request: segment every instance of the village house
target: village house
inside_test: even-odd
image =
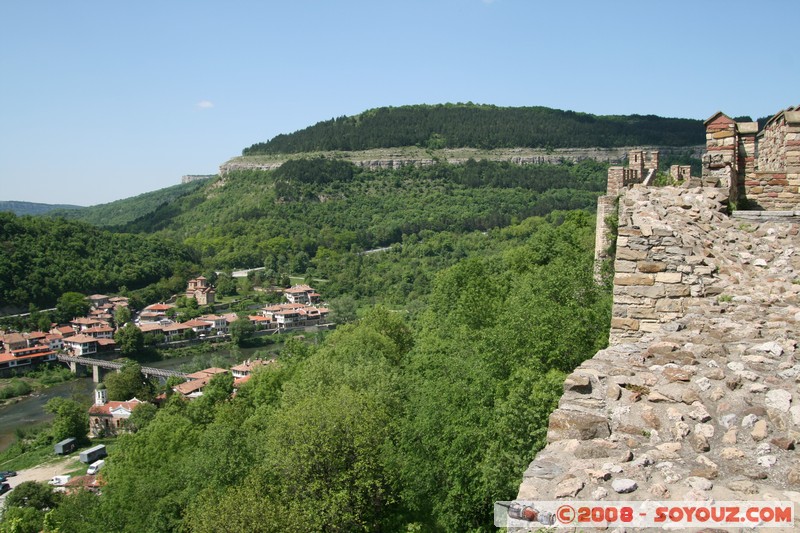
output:
[[[198,305],[203,306],[213,304],[215,301],[215,289],[208,284],[208,280],[203,276],[199,276],[198,278],[190,279],[188,282],[185,298],[192,298],[197,301]]]
[[[98,339],[88,335],[83,334],[79,334],[68,338],[64,339],[64,346],[67,351],[76,356],[83,356],[96,353],[98,350]]]
[[[273,323],[271,318],[261,315],[249,315],[248,319],[255,327],[257,331],[260,331],[272,329],[276,327]]]
[[[97,386],[95,393],[95,403],[89,410],[89,416],[90,436],[95,437],[114,436],[126,430],[126,422],[137,405],[144,403],[135,397],[127,401],[107,401],[107,390],[102,383]]]
[[[173,391],[180,394],[185,398],[195,398],[202,395],[203,388],[208,385],[214,376],[221,373],[230,373],[225,369],[213,367],[187,375],[187,381],[173,387]]]
[[[157,304],[153,304],[145,307],[139,315],[138,322],[143,323],[156,323],[169,320],[166,313],[170,309],[174,308],[175,304],[169,304],[159,303]]]
[[[186,321],[181,324],[192,329],[196,334],[201,335],[206,335],[210,333],[212,329],[212,322],[210,322],[198,319],[193,319]]]
[[[28,343],[26,338],[20,333],[9,333],[2,336],[2,343],[1,343],[5,350],[17,350],[28,347]]]
[[[317,325],[323,322],[329,312],[327,308],[320,308],[298,303],[285,303],[265,307],[262,311],[262,315],[270,319],[277,329]]]
[[[164,334],[163,328],[166,327],[159,323],[145,323],[137,326],[143,334]]]
[[[169,342],[183,338],[187,331],[192,331],[191,327],[181,323],[173,323],[166,326],[163,326],[162,331],[165,336],[165,340]]]
[[[196,319],[202,321],[209,323],[212,329],[219,333],[227,333],[228,329],[228,321],[226,316],[212,315],[202,315]]]
[[[105,295],[97,294],[85,297],[95,309],[99,308],[110,303],[110,297]]]
[[[6,349],[0,353],[0,372],[20,367],[39,364],[45,362],[55,361],[57,357],[56,352],[52,350],[46,345],[35,345],[30,347],[26,346],[16,349]]]
[[[99,339],[109,339],[113,338],[114,329],[109,326],[104,325],[102,326],[96,326],[89,328],[83,330],[82,333],[93,337]]]
[[[234,378],[243,378],[251,375],[252,371],[256,368],[269,364],[275,363],[277,359],[273,359],[268,360],[256,359],[252,360],[248,360],[238,365],[231,367],[231,372]]]
[[[76,333],[74,329],[70,326],[59,326],[51,328],[50,333],[52,334],[61,336],[63,338],[74,336]]]
[[[87,329],[100,326],[108,326],[108,323],[105,321],[100,319],[85,317],[77,317],[70,321],[70,325],[71,325],[75,333],[80,333]]]
[[[50,349],[50,350],[54,351],[58,351],[63,349],[63,335],[50,333],[45,336],[45,341]]]
[[[284,290],[284,296],[289,303],[295,304],[299,303],[304,304],[312,304],[320,302],[320,296],[315,289],[307,285],[296,285],[292,287]]]

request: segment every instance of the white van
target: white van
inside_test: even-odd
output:
[[[97,474],[104,464],[104,460],[100,460],[96,461],[90,465],[87,471],[88,476],[89,475],[93,475]]]

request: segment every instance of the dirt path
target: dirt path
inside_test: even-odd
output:
[[[12,488],[25,481],[36,481],[45,482],[58,475],[62,475],[67,472],[75,470],[81,466],[77,456],[55,462],[18,471],[18,475],[7,479]]]
[[[7,481],[12,489],[21,483],[27,481],[47,482],[55,476],[64,474],[68,472],[76,470],[82,466],[78,459],[77,454],[76,456],[39,466],[17,471],[17,475],[8,478]],[[4,504],[6,494],[0,496],[0,511]]]

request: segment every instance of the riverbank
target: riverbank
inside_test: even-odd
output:
[[[26,397],[33,395],[39,394],[48,388],[58,384],[70,381],[77,378],[68,369],[62,366],[44,366],[19,375],[7,378],[0,378],[0,407],[17,403]]]

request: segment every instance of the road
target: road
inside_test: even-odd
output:
[[[78,459],[78,455],[76,453],[74,456],[51,463],[18,471],[17,475],[6,479],[12,489],[21,483],[27,481],[47,482],[55,476],[59,475],[63,475],[68,472],[76,470],[82,466]],[[5,494],[0,497],[0,510],[4,506],[5,498]]]

